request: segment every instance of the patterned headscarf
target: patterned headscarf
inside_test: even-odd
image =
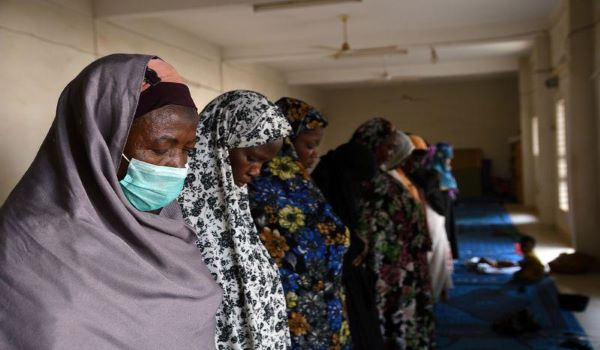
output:
[[[451,144],[439,142],[436,146],[436,151],[433,157],[432,164],[432,168],[437,171],[441,174],[441,188],[445,190],[458,190],[457,183],[452,173],[451,168],[447,167],[446,159],[453,159],[453,148]]]
[[[327,119],[317,110],[313,107],[305,102],[291,97],[282,97],[275,103],[291,124],[293,132],[291,136],[293,139],[303,132],[319,128],[323,128],[327,127],[328,123]]]
[[[349,233],[344,224],[334,212],[312,180],[300,161],[290,138],[286,138],[283,146],[277,157],[264,165],[260,176],[255,178],[248,186],[252,213],[262,241],[278,266],[287,301],[288,319],[293,349],[349,349],[349,327],[344,310],[345,297],[342,285],[342,270],[343,258],[349,243]]]
[[[217,315],[216,343],[218,348],[237,349],[286,349],[289,343],[285,300],[278,272],[270,260],[268,253],[260,241],[250,213],[246,187],[235,186],[229,155],[229,149],[262,145],[287,136],[292,132],[289,124],[274,104],[258,93],[238,90],[222,94],[205,107],[201,114],[196,136],[197,142],[189,161],[190,172],[180,199],[185,219],[196,229],[198,246],[205,261],[217,282],[223,288],[224,298]]]
[[[159,58],[155,57],[148,62],[141,88],[141,92],[135,113],[134,118],[142,116],[154,110],[170,104],[184,106],[196,109],[189,89],[185,84],[183,79],[175,69],[168,63]]]
[[[411,155],[415,147],[408,135],[402,132],[397,130],[395,134],[392,151],[388,160],[384,163],[385,169],[392,169],[396,167],[402,163],[407,157]]]
[[[364,145],[369,148],[372,152],[376,152],[378,147],[394,132],[395,128],[391,122],[383,118],[373,118],[359,126],[352,136],[350,142]]]

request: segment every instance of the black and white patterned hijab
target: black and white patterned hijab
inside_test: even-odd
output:
[[[234,181],[229,155],[229,149],[263,145],[291,135],[291,126],[275,105],[262,95],[251,91],[237,90],[222,94],[207,105],[201,113],[196,135],[196,146],[189,159],[189,175],[179,200],[188,223],[196,229],[198,247],[214,278],[224,291],[223,302],[217,314],[216,345],[218,349],[286,349],[289,343],[289,329],[287,324],[286,303],[278,272],[259,238],[250,212],[246,186],[238,187]]]

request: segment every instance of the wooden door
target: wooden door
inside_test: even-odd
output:
[[[523,182],[522,165],[521,140],[516,140],[510,143],[510,151],[511,157],[510,161],[511,175],[511,194],[513,198],[515,198],[518,203],[523,203]]]

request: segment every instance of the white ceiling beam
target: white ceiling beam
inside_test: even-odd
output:
[[[454,62],[448,62],[433,64],[412,64],[391,66],[387,67],[387,72],[391,75],[394,80],[448,77],[477,75],[508,72],[514,71],[518,71],[518,59],[513,57],[497,58],[483,60],[469,60]],[[315,70],[309,70],[290,72],[285,74],[288,83],[292,85],[321,85],[330,84],[364,82],[376,80],[380,77],[383,72],[383,67],[368,67],[364,68]]]
[[[269,63],[296,60],[301,60],[322,59],[336,52],[334,50],[328,52],[324,50],[322,51],[309,51],[298,52],[294,50],[282,50],[282,51],[270,53],[258,51],[255,53],[248,55],[228,57],[229,56],[223,55],[223,60],[228,63],[239,64]]]
[[[250,5],[254,2],[250,0],[171,0],[167,1],[161,0],[93,0],[95,16],[101,18],[115,18],[153,16],[187,10],[231,5],[246,4]]]
[[[358,38],[364,44],[354,44],[353,48],[394,45],[408,49],[433,46],[437,47],[470,44],[480,44],[500,42],[521,39],[530,39],[539,33],[540,24],[511,23],[507,24],[490,26],[483,28],[458,28],[415,32],[383,33],[377,33]],[[244,47],[223,47],[223,59],[232,63],[269,63],[281,61],[310,59],[324,57],[335,53],[335,50],[341,46],[341,42],[330,42],[331,52],[324,50],[315,50],[309,45],[282,45],[276,42],[272,45]],[[313,46],[327,44],[322,42],[313,42]]]
[[[266,50],[256,49],[250,49],[249,53],[230,56],[230,50],[225,48],[223,57],[224,61],[235,64],[256,63],[269,63],[287,61],[296,61],[322,59],[329,58],[339,53],[339,48],[331,46],[329,50],[325,48],[319,49],[309,49],[301,51],[297,48],[286,48],[282,47],[276,48],[267,48]],[[401,48],[394,52],[390,48],[394,46],[381,47],[382,53],[379,54],[375,53],[363,54],[362,57],[378,56],[383,57],[384,55],[389,57],[397,55],[407,55],[407,49]],[[334,58],[342,60],[348,58],[354,58],[361,57],[360,52],[359,54],[337,57]]]

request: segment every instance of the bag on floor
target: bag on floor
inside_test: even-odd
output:
[[[549,266],[552,273],[575,274],[580,274],[589,271],[595,262],[595,258],[586,254],[576,252],[571,254],[564,253],[549,263]]]

